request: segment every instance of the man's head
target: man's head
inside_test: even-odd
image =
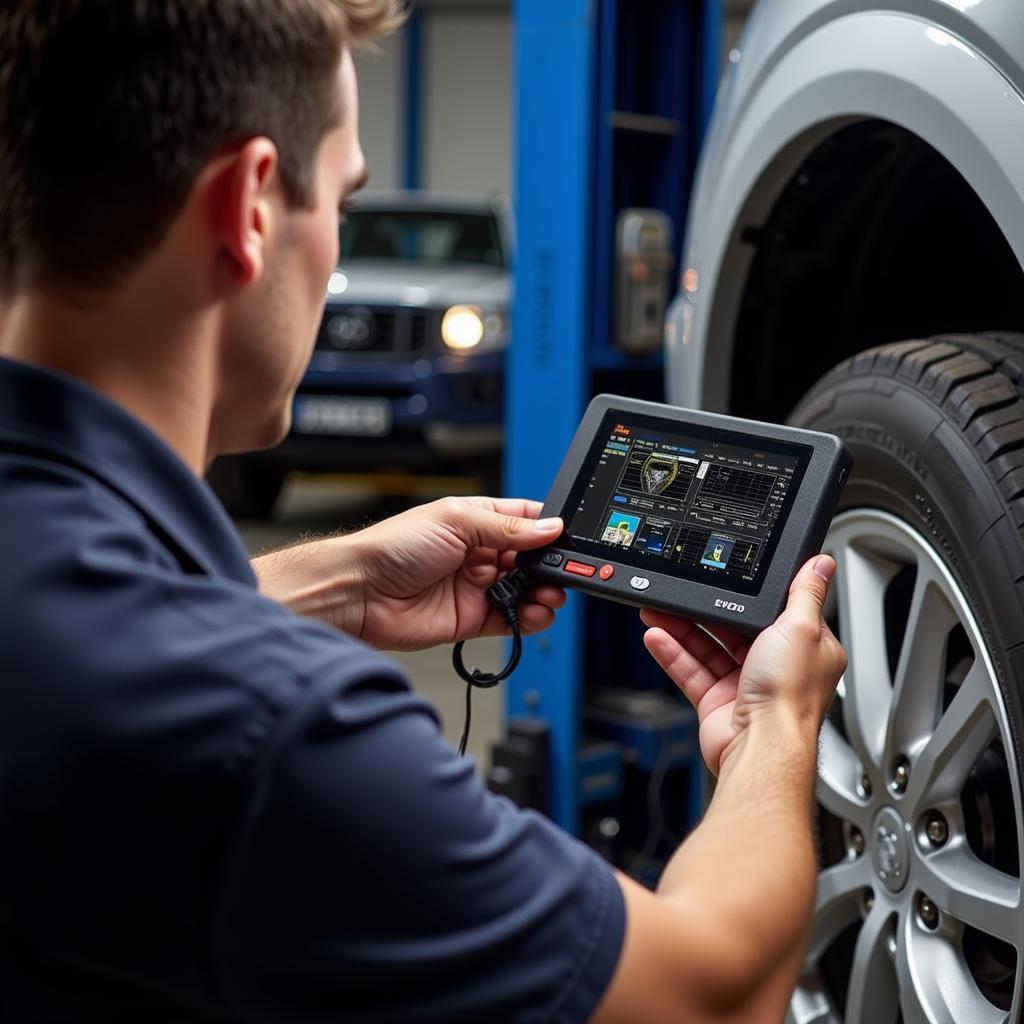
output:
[[[401,20],[400,0],[12,0],[0,10],[0,300],[35,291],[60,292],[85,305],[115,293],[178,238],[195,248],[196,283],[187,262],[167,260],[164,266],[180,270],[168,288],[198,283],[211,293],[195,300],[220,305],[223,325],[220,354],[226,371],[217,396],[241,418],[264,415],[244,404],[286,405],[308,356],[327,276],[336,260],[338,205],[365,174],[357,133],[357,102],[350,50],[390,30]],[[263,425],[222,440],[221,449],[274,442],[287,422],[287,411],[267,409]],[[214,258],[204,265],[204,240]]]

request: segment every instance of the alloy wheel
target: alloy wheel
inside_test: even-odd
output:
[[[1022,1003],[1021,963],[1024,929],[1021,901],[1022,834],[1020,786],[1009,720],[983,634],[962,589],[927,539],[900,519],[877,509],[856,509],[838,515],[823,548],[836,558],[839,569],[826,611],[848,654],[849,666],[821,735],[817,792],[822,856],[813,922],[802,974],[789,1009],[788,1024],[994,1024],[1019,1019]]]

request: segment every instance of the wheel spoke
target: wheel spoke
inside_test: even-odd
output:
[[[848,667],[843,683],[845,696],[843,700],[844,725],[851,744],[865,765],[881,766],[886,729],[892,697],[892,690],[885,643],[884,591],[897,568],[891,563],[872,557],[847,544],[836,549],[840,631],[848,659]]]
[[[965,843],[958,842],[924,857],[917,867],[916,884],[942,912],[963,923],[1021,949],[1021,881],[980,861]]]
[[[940,932],[924,932],[915,922],[911,914],[902,923],[897,943],[896,972],[899,984],[899,1004],[904,1024],[1001,1024],[1005,1024],[1008,1015],[987,1000],[978,989],[963,959],[959,942]]]
[[[926,565],[919,564],[918,571],[899,660],[894,678],[892,704],[889,716],[885,763],[890,766],[898,756],[918,748],[932,732],[941,712],[945,671],[946,641],[958,619],[940,583]]]
[[[866,918],[857,939],[850,978],[844,1024],[895,1024],[898,1004],[898,987],[890,945],[894,932],[894,915],[891,909],[878,900]]]
[[[817,972],[811,972],[801,976],[787,1012],[784,1024],[841,1024]]]
[[[868,826],[870,807],[868,801],[858,795],[856,787],[859,774],[859,761],[853,750],[827,719],[822,728],[819,739],[819,767],[817,785],[817,799],[829,812],[843,820],[854,823],[866,834]]]
[[[905,797],[906,804],[917,812],[927,807],[958,798],[970,771],[976,760],[998,734],[998,726],[991,703],[991,682],[982,663],[978,660],[971,669],[915,762]]]
[[[903,921],[902,934],[898,937],[895,964],[899,988],[899,1004],[904,1024],[934,1024],[941,1019],[929,1013],[922,1001],[922,992],[919,987],[920,975],[919,965],[911,960],[908,940],[913,934],[914,926],[912,920]]]
[[[869,884],[865,856],[845,859],[819,873],[817,883],[815,910],[806,953],[806,962],[812,968],[834,939],[852,922],[859,916],[861,896]]]

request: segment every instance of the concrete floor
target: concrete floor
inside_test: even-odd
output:
[[[381,489],[399,494],[409,490],[410,481],[385,480],[377,484],[369,479],[352,477],[323,477],[294,474],[289,479],[271,521],[240,521],[237,525],[251,555],[295,541],[299,536],[331,533],[340,529],[355,529],[379,519],[406,498],[380,494]],[[451,645],[414,653],[397,653],[392,656],[404,667],[414,688],[439,709],[448,740],[456,746],[462,732],[466,685],[455,675],[451,660]],[[474,691],[472,721],[468,752],[476,756],[482,768],[487,768],[489,746],[500,733],[502,697],[501,687]],[[413,501],[428,501],[449,493],[475,493],[476,480],[432,479],[417,481]],[[504,659],[502,640],[488,639],[467,644],[465,655],[467,665],[478,664],[486,670],[496,670]]]

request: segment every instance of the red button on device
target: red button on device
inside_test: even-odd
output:
[[[587,577],[591,577],[595,574],[596,568],[595,566],[574,561],[568,561],[565,566],[565,571]]]
[[[610,579],[614,573],[614,567],[609,564],[604,564],[599,571],[599,578],[603,581]]]

